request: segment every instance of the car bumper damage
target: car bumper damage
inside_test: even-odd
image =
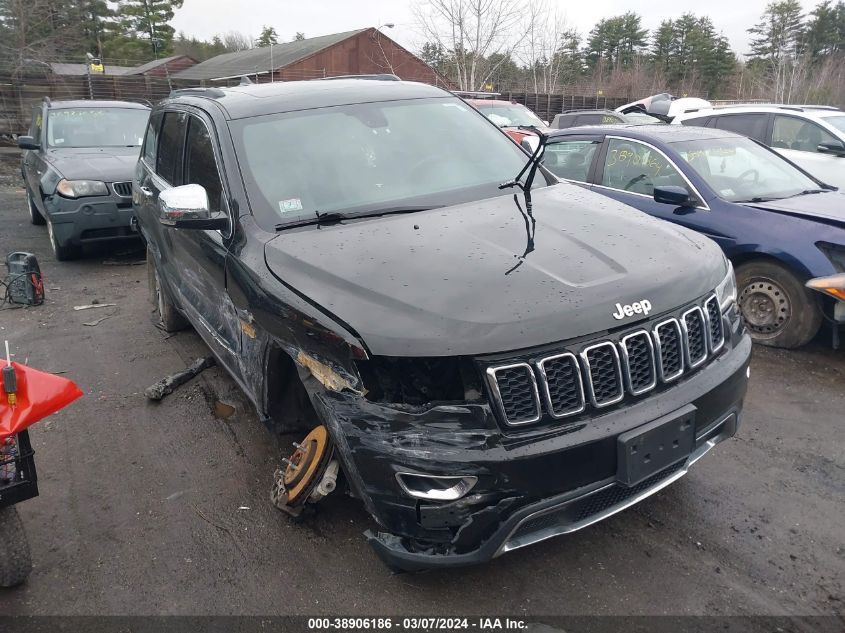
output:
[[[55,195],[45,198],[44,203],[56,240],[62,246],[66,245],[87,244],[105,241],[125,239],[138,239],[138,233],[132,230],[131,225],[134,214],[131,198],[125,198],[113,193],[108,196],[97,196],[73,199]]]
[[[324,388],[312,381],[308,390],[315,408],[333,443],[334,456],[340,463],[352,495],[361,499],[380,527],[365,534],[376,552],[393,571],[409,571],[480,563],[521,547],[586,527],[644,499],[683,476],[692,465],[718,443],[733,436],[739,426],[748,377],[751,345],[734,306],[725,314],[725,344],[707,364],[660,391],[568,423],[538,423],[529,430],[504,428],[487,402],[413,407],[372,402],[362,393]],[[676,459],[639,462],[634,468],[620,456],[633,447],[626,437],[641,438],[647,448],[645,431],[680,421],[689,444],[685,447],[682,435],[658,437],[682,445]]]

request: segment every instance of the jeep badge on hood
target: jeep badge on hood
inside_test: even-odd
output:
[[[612,316],[617,320],[632,316],[636,314],[648,315],[652,308],[652,305],[650,301],[645,299],[625,305],[618,303],[616,305],[616,312],[612,313]]]

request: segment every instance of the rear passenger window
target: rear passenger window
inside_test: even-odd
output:
[[[157,147],[162,117],[161,113],[157,113],[151,116],[146,132],[142,156],[145,161],[152,169],[156,168]]]
[[[598,141],[584,140],[573,140],[562,142],[555,142],[547,145],[542,160],[543,165],[560,178],[587,183],[589,170],[599,143]]]
[[[201,120],[191,115],[186,146],[186,154],[184,184],[197,184],[204,187],[208,195],[210,211],[221,211],[222,186],[215,158],[212,141],[208,129]]]
[[[183,147],[187,117],[186,113],[180,112],[165,112],[159,138],[156,168],[156,173],[169,184],[176,186],[181,185],[182,169]]]
[[[768,114],[737,114],[735,115],[725,115],[714,117],[714,121],[711,126],[720,129],[734,132],[757,140],[764,141],[766,125]]]

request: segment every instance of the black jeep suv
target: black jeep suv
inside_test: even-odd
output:
[[[21,170],[25,185],[31,222],[37,225],[47,224],[51,245],[57,260],[66,260],[77,256],[84,244],[123,239],[137,239],[137,234],[131,230],[130,224],[134,215],[131,202],[131,182],[149,114],[149,107],[138,103],[117,101],[51,101],[45,97],[41,104],[33,108],[29,135],[18,137],[18,144],[23,150]]]
[[[625,508],[674,481],[714,445],[736,433],[746,386],[751,345],[738,317],[732,268],[711,240],[653,218],[579,187],[559,182],[541,167],[533,181],[515,179],[529,158],[488,120],[447,91],[414,82],[345,79],[178,91],[154,108],[133,185],[133,199],[148,253],[151,287],[165,328],[193,325],[273,430],[298,440],[275,474],[271,496],[278,507],[296,516],[332,491],[343,489],[363,502],[380,527],[367,537],[391,568],[407,570],[479,562],[546,538],[579,529]]]

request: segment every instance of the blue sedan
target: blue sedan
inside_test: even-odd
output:
[[[574,182],[652,215],[706,234],[720,245],[736,270],[739,305],[752,336],[760,343],[787,348],[802,346],[816,335],[824,318],[834,323],[834,342],[838,343],[838,325],[845,323],[845,195],[814,178],[767,147],[747,138],[724,130],[673,126],[619,126],[569,128],[551,133],[542,159],[545,166],[560,178]]]

